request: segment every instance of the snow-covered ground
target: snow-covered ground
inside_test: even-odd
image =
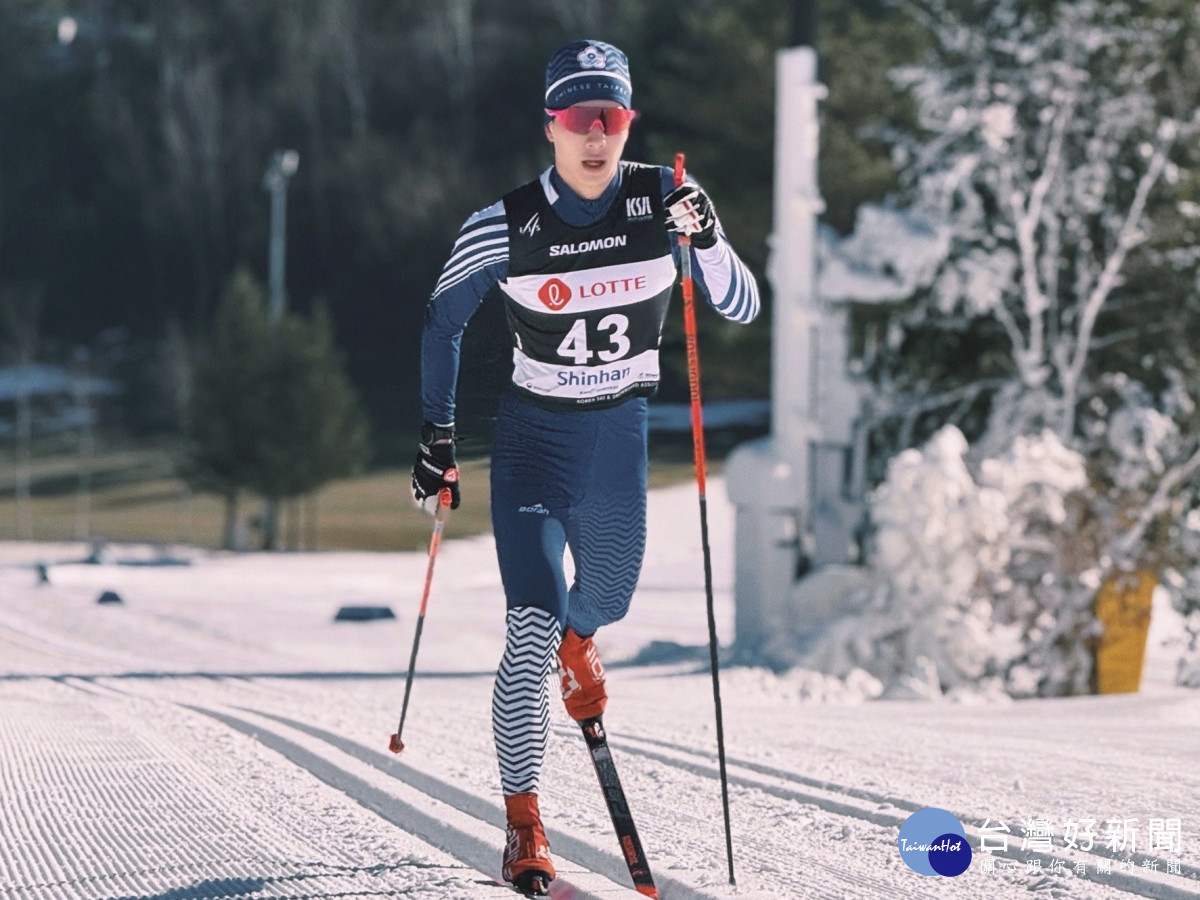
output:
[[[82,565],[85,547],[0,544],[0,895],[7,900],[212,900],[216,898],[479,898],[512,896],[497,884],[503,820],[490,732],[490,682],[502,648],[503,600],[489,537],[445,543],[436,573],[400,759],[385,749],[399,713],[425,563],[422,554],[225,555],[184,552],[188,566],[127,565],[151,555],[136,548],[111,548],[106,564]],[[956,897],[1200,897],[1200,694],[1171,687],[1153,655],[1143,694],[991,704],[862,701],[860,690],[818,675],[730,668],[721,673],[737,888],[728,885],[694,486],[653,492],[647,564],[631,616],[598,636],[610,666],[608,728],[621,775],[663,898]],[[578,730],[555,703],[552,742],[543,777],[542,806],[560,871],[584,897],[634,897]],[[970,869],[958,878],[924,877],[905,866],[897,850],[898,829],[909,813],[929,805],[956,813],[976,850]],[[719,632],[732,640],[732,512],[717,481],[709,491]],[[343,605],[390,605],[397,619],[355,623],[333,621]],[[118,592],[122,605],[96,604],[105,589]],[[50,563],[48,584],[37,584],[36,562]]]

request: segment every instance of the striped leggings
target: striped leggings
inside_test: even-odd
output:
[[[638,397],[606,410],[547,411],[509,395],[502,404],[492,453],[491,510],[498,557],[508,608],[506,648],[497,676],[493,700],[493,724],[504,794],[536,790],[548,733],[548,698],[546,680],[553,666],[564,625],[585,636],[625,616],[640,572],[646,535],[646,401]],[[567,587],[563,554],[569,547],[575,568],[574,579]]]

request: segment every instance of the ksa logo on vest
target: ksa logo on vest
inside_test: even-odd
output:
[[[540,287],[537,295],[543,304],[553,311],[558,311],[564,308],[572,297],[571,288],[564,282],[557,278],[551,278]]]
[[[653,214],[650,197],[648,196],[641,196],[626,199],[626,217],[630,220],[641,220],[651,218]]]

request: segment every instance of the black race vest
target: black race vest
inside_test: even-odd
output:
[[[513,383],[518,393],[540,405],[558,408],[596,408],[613,405],[630,396],[649,396],[659,382],[658,348],[675,274],[662,201],[660,168],[623,162],[623,183],[606,216],[592,226],[574,227],[563,222],[552,209],[539,179],[504,196],[509,246],[509,275],[500,285],[505,298],[506,316],[513,345]]]

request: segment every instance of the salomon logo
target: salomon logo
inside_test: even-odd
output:
[[[541,286],[537,294],[542,303],[553,311],[558,311],[565,307],[572,296],[572,291],[566,283],[557,278],[551,278]]]
[[[650,218],[652,214],[650,197],[646,196],[628,198],[626,201],[626,215],[628,220],[638,220]]]
[[[553,257],[565,255],[575,255],[598,250],[627,246],[627,235],[618,235],[599,239],[558,245],[551,245],[549,249],[549,256]],[[644,198],[648,203],[650,198]]]
[[[548,509],[544,507],[541,503],[536,503],[531,506],[525,506],[519,507],[518,512],[521,513],[530,513],[538,515],[547,516],[550,514]]]

